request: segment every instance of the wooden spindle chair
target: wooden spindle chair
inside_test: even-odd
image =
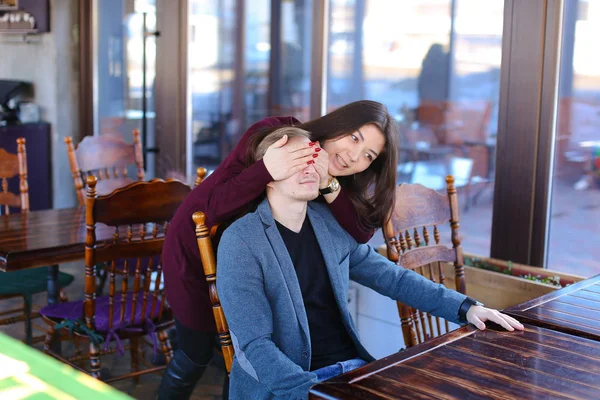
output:
[[[0,178],[1,182],[0,201],[0,215],[9,215],[11,207],[18,208],[23,212],[29,211],[29,194],[27,176],[26,142],[24,138],[17,138],[17,154],[12,154],[1,148],[0,149]],[[19,195],[9,192],[8,178],[9,179],[19,175]]]
[[[75,149],[71,137],[65,138],[70,166],[78,199],[79,205],[85,205],[85,183],[88,176],[94,175],[99,181],[96,188],[98,194],[107,194],[118,188],[125,186],[135,181],[127,176],[127,167],[135,163],[137,174],[137,181],[143,181],[145,176],[141,141],[139,130],[133,129],[133,144],[125,142],[123,138],[117,135],[109,134],[98,136],[86,136]]]
[[[213,249],[212,238],[216,233],[217,225],[211,229],[206,225],[206,215],[202,212],[195,212],[192,217],[196,228],[196,236],[202,263],[206,279],[209,286],[209,293],[212,306],[221,348],[225,362],[226,369],[228,374],[230,373],[234,355],[234,351],[228,325],[219,298],[216,285],[216,263]]]
[[[32,319],[39,317],[39,310],[33,308],[32,299],[33,294],[45,292],[47,288],[48,271],[44,267],[6,273],[0,272],[0,300],[19,298],[23,299],[23,307],[0,311],[0,325],[8,325],[24,321],[25,331],[25,342],[31,344],[42,339],[44,337],[32,337]],[[0,215],[8,215],[13,211],[19,211],[24,214],[29,211],[29,198],[26,142],[24,138],[17,138],[17,154],[8,153],[5,149],[0,148],[0,179],[1,183],[0,198]],[[75,279],[71,274],[59,273],[58,280],[60,287],[67,287]],[[19,195],[9,192],[9,179],[18,176],[19,181]],[[61,298],[66,299],[65,293],[61,291]]]
[[[466,293],[461,242],[459,231],[459,210],[457,194],[453,176],[446,176],[447,194],[443,194],[418,184],[402,184],[396,188],[395,207],[390,219],[383,229],[386,242],[388,258],[400,266],[414,271],[437,283],[446,284],[444,268],[449,263],[453,263],[456,288],[460,293]],[[405,344],[410,347],[449,331],[448,321],[442,321],[438,318],[398,302],[398,307]],[[450,230],[450,239],[447,246],[442,243],[439,228],[448,223]]]
[[[149,366],[144,370],[139,370],[139,345],[145,335],[157,335],[167,363],[172,359],[172,351],[167,332],[175,323],[161,286],[162,276],[161,256],[164,239],[171,219],[178,207],[192,189],[180,181],[155,179],[148,182],[135,182],[108,195],[98,196],[96,192],[97,179],[91,175],[87,180],[86,210],[85,283],[84,300],[61,307],[51,306],[42,309],[41,313],[48,325],[44,351],[78,369],[91,374],[93,377],[110,382],[131,377],[135,379],[140,375],[166,368]],[[130,340],[132,373],[103,379],[100,374],[100,356],[123,350],[120,340]],[[53,340],[71,340],[72,336],[89,344],[88,355],[65,358],[51,351]],[[96,297],[96,266],[99,262],[108,265],[109,275],[109,295]],[[96,230],[113,228],[113,240],[97,242]],[[89,372],[75,363],[89,358],[90,366]],[[116,341],[116,349],[110,349],[107,342]],[[133,276],[130,266],[135,266]],[[106,227],[98,227],[99,222]]]

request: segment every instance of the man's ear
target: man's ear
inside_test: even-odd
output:
[[[274,181],[271,182],[266,185],[267,188],[269,188],[273,189],[274,187]]]

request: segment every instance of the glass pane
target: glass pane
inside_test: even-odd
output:
[[[309,120],[310,96],[310,75],[312,58],[311,53],[311,29],[312,1],[300,0],[282,2],[281,7],[280,30],[280,51],[276,56],[275,62],[278,63],[278,75],[272,76],[274,98],[271,115],[292,115],[302,121]]]
[[[418,183],[441,190],[445,189],[445,175],[449,173],[455,176],[461,207],[461,233],[465,252],[488,257],[490,249],[495,150],[502,42],[504,1],[450,0],[405,1],[363,0],[332,0],[330,29],[328,91],[328,111],[358,99],[371,99],[384,103],[398,123],[401,136],[399,174],[400,182]],[[376,246],[383,243],[382,236],[376,235],[371,243]]]
[[[554,168],[551,201],[550,228],[548,240],[547,268],[567,272],[588,277],[600,273],[600,247],[596,244],[600,229],[600,61],[597,50],[597,39],[600,34],[600,1],[565,1],[561,61],[560,66],[558,106],[556,129]]]
[[[271,38],[270,33],[271,23],[270,19],[271,11],[270,1],[264,0],[245,0],[246,13],[244,17],[245,23],[245,43],[244,62],[245,66],[244,77],[244,100],[246,112],[245,119],[242,124],[240,131],[241,134],[246,127],[270,114],[268,109],[269,99],[269,77],[271,46]]]
[[[191,98],[191,116],[192,152],[195,165],[212,169],[219,164],[223,156],[227,154],[231,146],[226,133],[231,114],[232,106],[231,94],[234,75],[233,71],[234,31],[235,16],[232,1],[202,0],[191,0],[189,6],[188,81]]]
[[[136,1],[133,10],[127,10],[127,2],[121,0],[95,1],[95,4],[95,82],[95,134],[115,134],[123,136],[126,141],[132,142],[132,129],[139,129],[145,149],[153,150],[154,144],[154,88],[156,49],[156,37],[152,34],[156,29],[156,16],[154,0]],[[154,153],[150,152],[145,155],[145,164],[148,178],[152,178],[154,171]]]

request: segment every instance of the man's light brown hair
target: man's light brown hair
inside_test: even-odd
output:
[[[257,161],[263,158],[269,146],[270,146],[279,140],[285,135],[289,136],[288,137],[288,141],[295,137],[305,137],[310,139],[310,134],[308,131],[295,127],[291,126],[287,126],[278,129],[269,134],[260,142],[255,151],[253,157],[255,161]]]

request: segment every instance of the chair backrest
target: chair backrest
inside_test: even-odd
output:
[[[28,188],[27,173],[26,140],[23,138],[17,138],[17,154],[11,154],[0,147],[0,179],[1,183],[0,194],[0,215],[4,214],[9,215],[11,207],[20,208],[22,213],[29,211],[29,192]],[[19,174],[19,196],[8,191],[8,179],[9,179]]]
[[[438,283],[445,284],[444,263],[454,263],[456,290],[464,294],[466,290],[461,242],[459,231],[459,210],[457,194],[453,176],[446,176],[447,194],[443,194],[419,184],[402,184],[396,188],[395,208],[383,231],[386,242],[388,258],[404,268],[410,269]],[[448,322],[442,327],[440,319],[398,303],[398,307],[406,346],[412,346],[449,331]],[[449,222],[450,236],[448,246],[443,244],[440,229]]]
[[[96,329],[96,288],[96,264],[105,263],[109,268],[109,299],[108,328],[116,329],[121,326],[148,320],[156,322],[161,320],[165,307],[165,297],[160,288],[162,280],[161,253],[169,222],[177,209],[191,190],[189,186],[177,180],[164,180],[157,179],[146,182],[134,182],[107,195],[97,196],[96,189],[97,179],[91,175],[87,180],[86,213],[87,232],[85,250],[85,319],[89,329]],[[96,242],[96,232],[98,222],[114,229],[112,240]],[[121,276],[120,293],[116,281],[116,274]],[[133,289],[131,289],[128,280],[133,275]]]
[[[228,325],[221,305],[217,290],[216,281],[216,262],[213,249],[212,238],[216,231],[215,226],[211,230],[206,224],[206,215],[202,212],[195,212],[193,215],[193,220],[196,227],[195,231],[203,268],[207,282],[209,286],[209,294],[212,305],[221,347],[225,362],[226,369],[229,374],[231,367],[233,361],[234,351]]]
[[[98,180],[118,179],[123,182],[122,186],[129,184],[132,180],[127,178],[127,166],[135,163],[137,171],[137,180],[142,181],[145,177],[142,148],[139,132],[136,128],[133,132],[133,144],[125,142],[121,136],[108,134],[99,136],[86,136],[75,149],[71,137],[65,138],[70,166],[80,206],[85,204],[85,180],[87,176],[95,175]],[[113,190],[106,190],[107,194]]]

